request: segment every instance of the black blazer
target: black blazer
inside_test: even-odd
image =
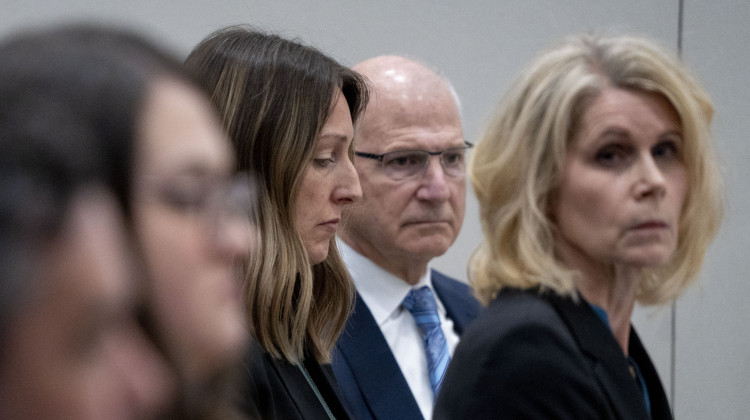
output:
[[[345,404],[354,418],[359,420],[383,419],[381,420],[421,419],[422,415],[415,399],[385,338],[364,301],[357,295],[354,311],[350,317],[335,349],[332,366]],[[477,315],[481,307],[473,297],[467,285],[433,270],[432,275],[432,284],[449,317],[454,323],[454,328],[457,334],[461,335],[466,327]]]
[[[254,339],[246,363],[246,387],[242,396],[244,412],[254,419],[273,419],[286,420],[291,419],[328,420],[329,418],[318,398],[297,366],[274,358],[264,351]],[[307,357],[303,363],[329,408],[337,420],[350,419],[350,415],[340,401],[336,384],[329,365],[320,365],[311,357]]]
[[[511,289],[502,291],[462,337],[445,377],[435,408],[435,419],[538,418],[572,419],[648,419],[645,402],[637,385],[630,373],[626,358],[608,327],[582,299],[578,302],[549,293],[540,295],[536,290],[523,291]],[[646,382],[651,404],[651,419],[672,419],[671,412],[659,376],[632,326],[628,352],[635,360]]]

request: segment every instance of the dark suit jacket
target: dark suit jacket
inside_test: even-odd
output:
[[[383,335],[364,301],[357,295],[354,311],[347,323],[346,328],[339,339],[334,353],[332,366],[345,404],[354,418],[358,420],[378,419],[387,420],[412,419],[421,419],[422,415],[407,383]],[[459,335],[463,332],[469,322],[477,316],[480,306],[471,294],[468,285],[432,270],[432,284],[449,317],[454,323],[454,328]]]
[[[244,412],[254,419],[273,419],[286,420],[290,419],[323,420],[329,419],[322,405],[302,373],[297,366],[284,361],[272,358],[254,339],[247,360],[246,387],[242,396]],[[303,363],[329,408],[337,420],[351,418],[340,400],[330,365],[320,365],[311,357],[307,357]]]
[[[462,337],[445,377],[435,408],[434,419],[541,418],[570,419],[648,419],[645,402],[637,385],[630,373],[625,355],[607,326],[583,299],[578,302],[549,293],[541,295],[535,290],[523,291],[510,289],[502,291]],[[635,360],[646,382],[651,403],[652,419],[672,419],[666,396],[656,371],[632,326],[628,352]]]

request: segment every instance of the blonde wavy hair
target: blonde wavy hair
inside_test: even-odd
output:
[[[706,252],[718,229],[723,211],[722,182],[709,128],[713,113],[710,98],[675,55],[644,38],[633,36],[580,35],[570,37],[542,54],[524,70],[501,101],[491,122],[477,146],[470,167],[470,176],[479,204],[484,240],[471,257],[469,276],[478,298],[486,305],[504,287],[548,289],[562,295],[577,296],[575,285],[576,273],[562,264],[555,254],[555,226],[548,214],[551,197],[558,186],[569,142],[583,113],[604,88],[610,86],[625,89],[657,93],[664,96],[676,110],[682,124],[684,162],[688,170],[688,191],[679,223],[677,248],[671,260],[663,267],[642,272],[637,299],[642,304],[660,304],[676,298],[698,275]]]
[[[195,72],[221,114],[226,128],[237,152],[238,170],[252,173],[258,184],[258,199],[257,223],[260,234],[258,251],[252,255],[245,284],[247,312],[255,335],[260,344],[271,356],[294,363],[302,361],[307,350],[320,363],[329,363],[332,350],[353,305],[354,287],[349,274],[338,252],[335,239],[330,240],[328,257],[322,262],[313,266],[309,260],[296,226],[294,209],[304,172],[313,158],[316,142],[331,110],[333,93],[339,87],[347,101],[352,118],[355,123],[368,101],[368,90],[363,78],[314,48],[278,36],[239,26],[224,28],[210,35],[193,50],[186,61],[186,66]]]

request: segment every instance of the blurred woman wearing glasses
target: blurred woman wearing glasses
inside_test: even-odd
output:
[[[26,75],[35,77],[39,84],[68,88],[70,104],[107,104],[94,109],[97,124],[119,123],[111,135],[98,137],[95,146],[103,151],[110,184],[116,191],[137,244],[147,279],[147,306],[143,320],[174,369],[180,384],[179,400],[166,415],[170,418],[231,418],[235,413],[232,409],[229,377],[236,374],[236,365],[245,353],[249,338],[242,309],[238,271],[244,263],[252,245],[252,227],[249,211],[253,207],[248,182],[231,182],[234,165],[230,144],[208,100],[185,73],[180,63],[132,33],[93,27],[65,27],[31,34],[15,39],[13,46],[15,54],[29,56]]]
[[[239,169],[253,172],[258,180],[259,212],[258,223],[263,249],[252,257],[246,284],[247,312],[260,347],[253,348],[249,368],[248,410],[256,411],[264,418],[302,419],[349,418],[339,400],[330,369],[331,352],[350,311],[354,288],[336,249],[334,236],[340,223],[342,208],[356,201],[362,194],[352,161],[354,125],[367,101],[367,90],[361,77],[313,48],[275,36],[239,27],[231,27],[216,32],[200,43],[187,58],[186,65],[198,72],[214,103],[219,109],[236,150]]]
[[[501,102],[495,117],[478,146],[470,173],[479,202],[485,240],[470,261],[471,282],[480,300],[489,305],[463,337],[449,368],[437,403],[435,419],[478,418],[637,419],[671,419],[671,413],[660,378],[630,321],[635,304],[665,304],[678,297],[698,274],[708,246],[717,231],[721,217],[721,181],[709,129],[713,110],[708,96],[673,54],[640,37],[574,36],[539,56],[524,72]]]
[[[137,323],[136,311],[143,302],[143,285],[134,281],[132,250],[126,235],[122,215],[108,181],[107,164],[98,144],[121,135],[127,125],[113,100],[112,90],[100,85],[103,96],[84,101],[79,80],[90,75],[79,65],[65,61],[82,57],[58,55],[26,36],[0,41],[0,217],[0,417],[12,419],[146,419],[158,414],[170,400],[173,382],[167,365]],[[51,41],[44,36],[38,41]]]

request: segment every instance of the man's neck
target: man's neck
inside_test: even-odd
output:
[[[348,246],[358,253],[371,261],[379,267],[411,285],[417,284],[427,271],[428,267],[429,259],[422,259],[406,258],[402,256],[385,255],[378,252],[374,249],[366,249],[358,244],[347,241],[344,237],[340,237]]]

